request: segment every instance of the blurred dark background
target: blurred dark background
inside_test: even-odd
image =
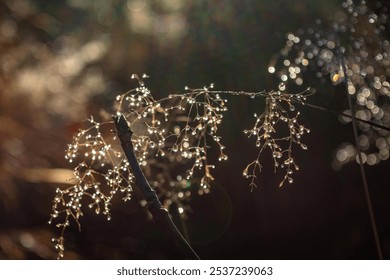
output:
[[[316,18],[326,19],[340,9],[342,1],[330,0],[267,1],[263,0],[108,0],[60,0],[56,1],[3,0],[0,6],[0,259],[52,259],[57,257],[50,238],[59,234],[55,227],[47,224],[56,187],[65,185],[72,176],[71,168],[64,157],[64,150],[87,116],[100,114],[101,109],[110,110],[116,95],[134,86],[131,73],[147,73],[150,77],[147,82],[155,97],[162,97],[188,86],[199,88],[214,82],[216,89],[257,91],[276,89],[277,81],[267,73],[267,66],[272,56],[284,46],[286,33],[313,24]],[[309,151],[299,152],[296,159],[302,169],[295,177],[293,184],[278,188],[281,175],[274,174],[271,159],[264,158],[264,168],[257,188],[252,191],[241,173],[255,153],[254,144],[241,131],[253,125],[253,112],[262,112],[264,103],[243,97],[229,97],[229,107],[221,131],[229,158],[215,170],[215,182],[209,195],[193,196],[188,217],[184,222],[174,217],[180,228],[186,228],[191,244],[202,259],[373,259],[377,258],[359,167],[356,163],[350,163],[335,171],[332,166],[336,148],[342,143],[353,143],[352,126],[340,124],[336,116],[309,108],[301,108],[302,121],[312,132],[304,138],[309,147]],[[123,204],[119,199],[113,205],[113,217],[110,222],[86,209],[80,233],[75,225],[67,232],[65,258],[76,259],[156,259],[177,258],[169,243],[155,228],[148,215],[135,196],[132,201]],[[385,258],[390,258],[390,192],[388,178],[389,160],[373,166],[365,165],[380,237]],[[309,102],[323,106],[331,105],[338,88],[324,86],[320,97],[313,96]],[[323,105],[326,94],[330,98]],[[373,2],[372,9],[378,9]]]

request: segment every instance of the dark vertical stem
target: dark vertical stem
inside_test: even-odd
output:
[[[180,233],[171,219],[167,210],[161,204],[156,193],[151,187],[147,181],[135,155],[133,145],[131,140],[132,132],[124,116],[122,115],[113,117],[118,132],[118,136],[121,142],[122,147],[126,155],[128,161],[134,174],[136,182],[135,182],[143,194],[148,206],[148,208],[152,215],[155,222],[167,235],[183,255],[187,259],[199,259],[198,255],[194,251]]]
[[[348,82],[347,69],[344,56],[339,47],[339,52],[342,69],[344,76],[344,84],[346,88],[348,99],[348,103],[350,108],[352,120],[353,131],[356,147],[358,152],[358,156],[361,176],[363,181],[364,191],[368,208],[370,219],[376,247],[377,252],[379,260],[383,260],[383,255],[380,242],[380,239],[377,226],[370,193],[367,180],[362,158],[362,153],[359,145],[357,129],[357,121],[355,116],[355,112],[351,97],[348,90]]]

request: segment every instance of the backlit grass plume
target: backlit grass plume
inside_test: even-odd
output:
[[[293,183],[293,172],[299,169],[293,154],[293,146],[307,150],[301,136],[310,131],[298,122],[299,113],[294,108],[295,103],[304,104],[308,92],[289,94],[281,90],[268,92],[216,91],[213,84],[206,87],[193,89],[186,87],[184,92],[171,94],[157,101],[143,82],[147,75],[140,77],[135,74],[131,77],[139,82],[137,87],[116,97],[114,115],[126,117],[132,131],[132,142],[137,160],[151,185],[155,189],[162,204],[167,210],[173,202],[181,215],[185,215],[191,194],[194,190],[200,195],[208,193],[214,179],[213,170],[220,162],[228,159],[219,131],[224,115],[228,109],[226,95],[256,98],[265,98],[265,111],[255,115],[256,120],[253,129],[243,131],[256,138],[257,158],[245,168],[243,175],[251,180],[250,184],[252,188],[256,185],[256,178],[261,170],[261,154],[266,149],[271,149],[275,170],[282,169],[285,174],[279,186],[286,182]],[[67,188],[58,188],[53,204],[50,222],[54,222],[61,231],[59,237],[53,239],[60,259],[64,254],[64,233],[73,221],[81,228],[79,220],[84,211],[84,207],[90,208],[97,214],[102,214],[111,219],[110,207],[114,196],[121,196],[124,201],[130,200],[135,182],[134,175],[117,138],[113,121],[109,120],[99,121],[91,116],[86,122],[86,128],[79,131],[68,146],[65,157],[74,167],[74,185]],[[217,161],[213,162],[209,156],[211,149],[218,153]],[[281,124],[287,128],[280,131]]]

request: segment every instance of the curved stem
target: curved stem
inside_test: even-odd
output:
[[[352,120],[353,132],[359,160],[360,171],[362,178],[366,200],[367,204],[373,233],[378,256],[379,260],[383,260],[383,255],[380,242],[380,239],[377,226],[371,197],[366,176],[365,170],[363,164],[361,149],[359,145],[357,129],[357,122],[351,97],[348,91],[348,79],[346,66],[345,59],[340,49],[339,49],[340,60],[344,77],[344,82],[347,92],[348,99],[348,103],[350,108]]]
[[[167,210],[161,204],[156,193],[148,183],[135,155],[131,137],[133,133],[130,128],[124,116],[122,114],[113,117],[118,132],[118,136],[121,142],[122,147],[125,153],[135,177],[136,184],[140,189],[144,197],[147,202],[148,208],[152,215],[155,222],[168,236],[180,251],[186,259],[199,259],[198,255],[194,251],[178,230],[171,219]]]

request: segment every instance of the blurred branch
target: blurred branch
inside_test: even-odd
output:
[[[341,64],[342,70],[345,77],[343,81],[345,86],[348,99],[348,102],[351,113],[352,118],[352,122],[353,134],[355,139],[355,143],[358,153],[359,164],[363,185],[370,218],[371,226],[373,231],[374,239],[377,251],[378,257],[381,260],[383,260],[383,254],[381,246],[381,242],[376,221],[374,210],[368,184],[366,173],[363,164],[362,153],[361,148],[359,144],[359,139],[357,129],[357,121],[355,116],[355,112],[351,96],[348,91],[349,77],[348,79],[345,57],[339,46],[339,53]]]
[[[161,204],[155,191],[151,188],[144,175],[136,158],[133,145],[131,140],[132,132],[123,114],[118,116],[114,116],[115,123],[122,146],[134,174],[136,180],[136,184],[140,189],[144,197],[147,202],[148,208],[152,215],[155,222],[167,235],[181,252],[186,259],[200,259],[178,230],[171,219],[167,210]]]
[[[29,169],[25,168],[20,171],[20,176],[28,182],[38,183],[42,182],[47,183],[74,184],[75,184],[74,174],[74,170],[67,169],[51,168],[37,168]]]

